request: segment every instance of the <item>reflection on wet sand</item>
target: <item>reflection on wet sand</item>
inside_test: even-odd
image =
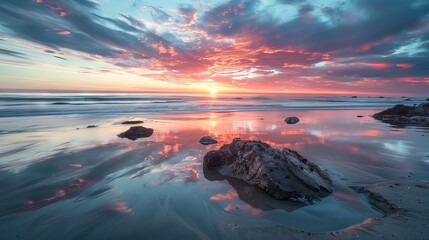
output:
[[[226,233],[224,222],[233,225],[238,222],[250,226],[274,226],[281,225],[293,228],[323,231],[343,228],[377,214],[358,195],[345,189],[340,189],[316,206],[303,206],[296,203],[272,200],[265,192],[236,180],[203,171],[201,163],[205,153],[237,138],[262,140],[277,148],[287,147],[298,150],[302,155],[328,170],[338,184],[351,185],[389,180],[413,179],[425,179],[429,170],[425,135],[429,134],[428,129],[395,129],[369,118],[355,118],[358,114],[369,115],[377,110],[307,110],[283,112],[219,112],[170,115],[151,115],[152,119],[147,116],[134,116],[145,120],[144,126],[156,130],[150,138],[132,141],[115,136],[128,127],[116,123],[123,121],[123,117],[104,119],[98,128],[75,130],[77,126],[64,126],[44,131],[7,134],[0,136],[2,142],[14,143],[0,148],[0,232],[10,232],[9,236],[14,237],[24,225],[31,230],[28,236],[53,237],[68,239],[84,238],[91,235],[96,239],[102,239],[106,227],[116,220],[120,226],[115,236],[125,236],[127,230],[135,233],[134,237],[145,236],[155,237],[160,231],[168,226],[178,226],[175,230],[181,237],[210,236],[221,238],[220,233]],[[45,219],[55,219],[58,224],[68,224],[74,231],[62,235],[52,230],[56,224]],[[219,140],[219,144],[204,146],[197,141],[206,134]],[[298,116],[301,120],[297,125],[286,125],[283,118],[288,115]],[[154,223],[141,227],[141,219],[153,219]],[[342,211],[343,215],[331,215],[332,211]],[[209,220],[202,221],[200,216],[211,216]],[[82,217],[88,220],[79,222]]]
[[[276,209],[282,209],[288,212],[290,212],[300,207],[304,206],[305,204],[288,201],[280,201],[273,198],[269,195],[263,191],[258,188],[239,180],[231,177],[227,177],[220,174],[216,171],[203,168],[205,178],[210,181],[221,181],[226,180],[231,185],[233,189],[229,190],[226,194],[219,193],[210,197],[210,200],[214,201],[227,200],[233,200],[238,198],[250,206],[254,209],[260,209],[258,210],[268,211]]]

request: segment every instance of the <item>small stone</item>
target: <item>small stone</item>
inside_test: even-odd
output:
[[[202,137],[199,141],[202,145],[206,145],[215,144],[219,142],[210,136],[206,136]]]
[[[131,127],[126,131],[117,135],[118,137],[123,138],[127,138],[134,141],[135,140],[138,138],[144,138],[149,137],[153,134],[154,130],[150,128],[146,128],[142,126],[134,126],[132,127]]]
[[[285,120],[286,123],[289,124],[295,124],[299,122],[301,120],[297,117],[287,117]]]

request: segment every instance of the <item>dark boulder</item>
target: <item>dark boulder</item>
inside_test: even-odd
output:
[[[429,124],[429,103],[423,103],[418,105],[410,106],[399,104],[380,112],[373,115],[375,119],[394,124]]]
[[[273,148],[264,142],[236,139],[234,139],[232,143],[223,145],[218,151],[210,151],[205,155],[203,164],[204,168],[217,170],[222,175],[236,178],[258,187],[277,199],[282,200],[289,200],[307,203],[312,203],[325,197],[331,193],[334,189],[332,180],[326,172],[321,170],[317,165],[306,159],[295,151],[287,148],[279,149]]]

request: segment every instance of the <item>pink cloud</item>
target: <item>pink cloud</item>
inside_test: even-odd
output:
[[[238,196],[237,192],[234,190],[232,189],[227,192],[228,193],[222,194],[217,194],[210,197],[210,200],[215,201],[228,200],[232,200],[237,198]]]

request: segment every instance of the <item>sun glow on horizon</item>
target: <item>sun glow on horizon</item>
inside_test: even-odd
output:
[[[218,91],[216,87],[211,86],[210,88],[209,86],[209,91],[211,95],[216,95],[216,94]]]

